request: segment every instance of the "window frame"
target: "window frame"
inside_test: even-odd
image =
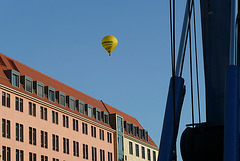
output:
[[[85,112],[85,105],[84,101],[78,100],[76,100],[76,107],[79,113],[83,114],[84,116]]]
[[[21,79],[21,83],[22,85],[25,90],[26,91],[30,93],[33,93],[33,79],[31,77],[24,75],[25,76],[21,76],[20,79]],[[27,83],[30,83],[30,89],[28,86],[29,84]]]
[[[35,92],[37,95],[38,96],[42,98],[44,98],[44,83],[43,83],[39,81],[33,81],[33,88]]]

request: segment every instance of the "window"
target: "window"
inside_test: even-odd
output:
[[[36,128],[29,127],[29,144],[34,145],[36,145]],[[42,134],[41,135],[42,137]],[[42,145],[42,144],[41,143],[41,145]]]
[[[16,149],[16,161],[24,161],[24,154],[23,150]]]
[[[126,121],[124,121],[125,129],[128,134],[130,134],[130,122]]]
[[[142,147],[142,158],[145,159],[145,149],[146,148]]]
[[[118,149],[121,151],[123,151],[123,136],[122,135],[118,135]]]
[[[143,131],[141,127],[137,127],[138,131],[137,129],[138,133],[138,135],[140,139],[143,139]]]
[[[148,141],[148,131],[146,130],[144,130],[144,137],[145,141],[149,142]]]
[[[2,146],[2,161],[11,161],[11,148],[10,147]]]
[[[133,146],[132,142],[129,141],[129,154],[133,154]]]
[[[147,149],[147,156],[149,161],[151,160],[151,156],[150,149]]]
[[[37,161],[36,153],[29,152],[29,161]]]
[[[55,89],[53,87],[47,86],[46,85],[45,90],[46,94],[49,101],[54,102],[55,102]]]
[[[48,121],[47,120],[47,108],[41,106],[40,109],[40,115],[41,119]]]
[[[38,81],[34,81],[33,84],[34,89],[37,95],[40,97],[44,98],[44,84],[43,83]]]
[[[13,74],[12,72],[12,85],[19,88],[20,87],[19,84],[20,79],[19,78],[20,73],[18,72],[19,73],[14,72]]]
[[[101,121],[101,111],[96,111],[96,120]]]
[[[44,131],[41,131],[41,147],[46,148],[48,148],[48,133]]]
[[[25,90],[28,92],[32,93],[32,87],[33,89],[32,81],[27,79],[26,82]]]
[[[59,136],[54,134],[52,134],[52,150],[57,151],[59,151]]]
[[[2,93],[2,105],[8,107],[10,107],[10,94],[3,92]]]
[[[87,135],[88,133],[88,125],[87,124],[83,122],[82,125],[82,133]]]
[[[93,106],[89,104],[84,105],[86,106],[86,112],[88,116],[89,117],[93,118]]]
[[[83,145],[83,159],[88,159],[88,145],[84,144]]]
[[[49,101],[54,102],[55,102],[55,89],[54,88],[49,86],[45,86],[45,93],[47,96]]]
[[[109,114],[108,113],[104,111],[103,118],[103,120],[105,124],[109,124]]]
[[[10,94],[7,93],[7,107],[10,107]]]
[[[73,120],[73,130],[75,131],[79,131],[78,124],[78,120],[74,119]]]
[[[97,161],[97,151],[96,147],[92,147],[92,161]]]
[[[69,128],[69,117],[65,115],[63,115],[63,127]]]
[[[41,161],[48,161],[48,156],[41,155]]]
[[[69,139],[65,138],[63,138],[63,153],[69,154]]]
[[[22,142],[23,142],[23,133],[24,129],[23,131],[23,125],[18,123],[16,123],[16,140]]]
[[[2,137],[9,138],[10,140],[10,120],[2,119]]]
[[[2,92],[2,106],[6,106],[6,93],[4,92]]]
[[[104,130],[99,129],[99,136],[100,140],[103,140],[104,142]]]
[[[59,161],[59,159],[53,158],[53,161]]]
[[[27,76],[21,76],[21,83],[26,91],[32,93],[33,85],[32,78],[31,78]]]
[[[118,154],[118,161],[124,161],[124,155],[120,154]],[[125,158],[125,160],[126,160],[126,159]]]
[[[19,98],[20,97],[15,97],[15,110],[22,112],[23,112],[23,99]]]
[[[49,92],[49,100],[53,102],[55,102],[54,92],[55,91],[51,90]]]
[[[52,123],[58,124],[58,112],[52,111]]]
[[[102,111],[102,119],[105,124],[109,124],[109,115],[106,111]]]
[[[136,150],[136,156],[139,157],[139,145],[137,144],[135,144]]]
[[[110,152],[108,152],[108,161],[112,161],[112,153]]]
[[[73,141],[73,154],[74,156],[78,156],[79,158],[79,142],[75,141]]]
[[[122,119],[122,118],[117,116],[117,128],[119,132],[123,132]]]
[[[107,132],[107,141],[108,143],[112,143],[112,133]]]
[[[36,118],[36,104],[31,102],[29,102],[29,115],[35,116]]]
[[[74,111],[75,111],[75,98],[71,96],[67,96],[67,101],[69,108],[70,109]]]
[[[65,93],[61,91],[57,91],[56,94],[56,98],[58,101],[59,105],[66,107],[65,106],[66,102],[66,98]]]
[[[64,95],[60,95],[59,100],[59,104],[63,106],[65,106],[65,101],[66,103],[65,99],[65,96]]]
[[[153,151],[153,161],[156,161],[156,153],[157,152]]]
[[[125,129],[128,134],[130,134],[130,122],[126,121],[124,121],[125,125]]]
[[[85,114],[84,111],[84,102],[80,100],[77,100],[77,105],[76,106],[79,113],[84,114]]]
[[[91,127],[91,136],[96,138],[96,127],[92,126]]]
[[[137,129],[136,125],[132,124],[132,133],[134,137],[137,137]]]
[[[105,150],[100,149],[100,161],[105,161]]]

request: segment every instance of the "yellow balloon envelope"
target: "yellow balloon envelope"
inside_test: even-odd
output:
[[[115,49],[118,43],[118,39],[117,41],[116,37],[110,35],[105,37],[102,39],[102,45],[109,54],[109,56],[111,56],[111,52]]]

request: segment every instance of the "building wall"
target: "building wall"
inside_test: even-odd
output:
[[[125,161],[127,160],[128,161],[142,161],[149,160],[148,157],[148,153],[147,155],[148,148],[150,151],[150,161],[155,161],[158,159],[156,158],[156,160],[153,159],[153,154],[155,151],[156,157],[157,157],[158,153],[158,149],[153,147],[151,147],[148,145],[143,143],[143,142],[135,140],[133,137],[131,140],[131,137],[126,137],[126,135],[125,134],[124,141],[124,149]],[[132,150],[133,154],[130,154],[129,143],[130,141],[132,144]],[[139,156],[136,155],[136,145],[140,146],[139,147]],[[142,147],[144,147],[145,151],[145,158],[143,158]]]
[[[16,160],[16,149],[23,150],[24,152],[24,160],[29,160],[29,152],[36,153],[37,155],[37,160],[40,161],[41,159],[41,155],[48,156],[48,160],[51,161],[53,157],[62,161],[87,160],[83,158],[83,144],[88,145],[88,160],[92,160],[92,147],[97,147],[97,160],[100,160],[100,149],[105,150],[105,159],[107,160],[108,156],[108,152],[112,153],[112,158],[114,158],[114,130],[109,129],[102,126],[101,127],[96,124],[92,124],[84,120],[77,118],[63,110],[57,110],[42,104],[36,102],[27,98],[25,94],[21,96],[13,91],[7,91],[4,89],[0,89],[0,117],[1,125],[0,130],[2,130],[2,119],[10,120],[10,133],[11,135],[9,139],[0,135],[1,142],[0,143],[0,148],[2,152],[2,146],[11,147],[11,160]],[[16,141],[16,123],[22,124],[24,127],[24,142]],[[36,128],[36,138],[37,144],[33,145],[29,144],[29,127]],[[48,148],[41,148],[41,130],[48,133]],[[52,150],[52,134],[59,135],[59,152]],[[10,94],[10,108],[2,105],[2,91]],[[15,97],[23,98],[23,112],[15,110]],[[29,101],[36,104],[36,117],[29,115],[28,110]],[[69,140],[69,154],[63,153],[63,137],[68,138]],[[47,108],[47,121],[40,118],[40,106]],[[73,141],[79,142],[79,157],[73,155]],[[63,127],[63,122],[62,118],[64,114],[69,117],[69,128]],[[58,124],[52,123],[52,111],[58,112]],[[78,119],[79,130],[74,132],[73,128],[73,118]],[[88,126],[88,135],[82,133],[82,124],[84,121]],[[91,126],[96,127],[96,138],[91,136]],[[104,130],[104,140],[100,140],[99,135],[99,129]],[[107,132],[111,133],[112,139],[112,143],[107,142]]]

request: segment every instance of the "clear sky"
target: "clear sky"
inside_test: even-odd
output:
[[[142,0],[124,0],[118,1],[106,0],[102,1],[96,0],[91,1],[73,0],[69,1],[65,0],[57,0],[53,1],[45,0],[38,1],[26,0],[17,0],[7,1],[2,0],[0,3],[0,52],[25,64],[47,75],[83,92],[95,98],[103,101],[124,112],[137,118],[144,128],[148,130],[150,135],[157,145],[159,145],[168,90],[168,86],[171,75],[170,44],[169,11],[169,0],[154,0],[150,1]],[[189,59],[187,54],[183,76],[186,80],[187,92],[184,103],[180,127],[180,134],[184,129],[186,124],[191,123],[191,116],[189,74]],[[199,12],[199,2],[197,1],[196,8],[197,14],[198,50],[200,62],[200,83],[202,119],[205,119],[203,72],[202,61],[201,30]],[[178,48],[186,0],[177,0],[176,5],[176,43]],[[102,38],[107,35],[112,35],[117,37],[119,44],[113,52],[110,58],[107,52],[102,48],[101,43]],[[177,155],[180,160],[180,154]]]

